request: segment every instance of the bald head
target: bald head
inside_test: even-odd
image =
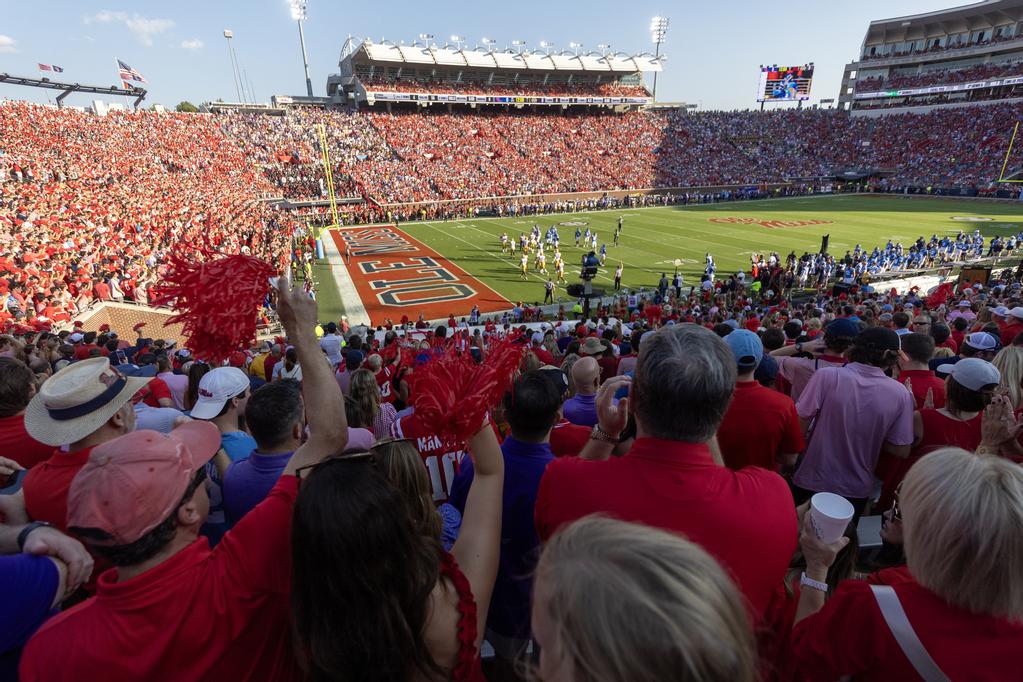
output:
[[[592,395],[596,393],[599,386],[599,379],[600,369],[596,360],[592,357],[586,356],[577,361],[572,368],[572,376],[576,394],[587,395]]]

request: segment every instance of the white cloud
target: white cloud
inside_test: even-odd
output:
[[[204,45],[203,41],[199,39],[192,39],[190,40],[185,40],[180,43],[180,47],[184,49],[193,50],[197,50],[203,47]]]
[[[153,45],[153,36],[164,32],[174,27],[176,23],[169,19],[143,17],[136,13],[130,15],[126,12],[120,11],[103,10],[94,15],[85,17],[83,21],[87,24],[98,23],[121,23],[144,45],[149,46]]]
[[[16,41],[12,38],[6,35],[0,34],[0,54],[8,54],[15,53],[18,51],[15,45]]]

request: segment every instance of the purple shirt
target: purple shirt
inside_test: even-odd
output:
[[[595,404],[596,395],[577,395],[563,402],[563,415],[565,419],[574,424],[585,426],[592,426],[597,424],[597,414]]]
[[[266,497],[275,484],[286,467],[293,453],[289,452],[280,454],[261,454],[254,450],[248,458],[232,462],[225,473],[223,484],[223,502],[229,524],[233,525]]]
[[[914,401],[909,391],[895,380],[885,376],[881,369],[859,363],[851,363],[845,366],[821,368],[813,374],[796,405],[798,415],[804,419],[816,419],[809,436],[806,454],[792,480],[798,487],[817,492],[831,492],[848,497],[861,498],[869,496],[874,488],[874,472],[884,441],[899,446],[912,445]]]

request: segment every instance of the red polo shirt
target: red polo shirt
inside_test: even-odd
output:
[[[535,509],[535,522],[540,541],[546,541],[560,526],[593,513],[604,513],[625,520],[679,532],[715,556],[733,576],[757,617],[763,612],[777,584],[781,582],[797,544],[798,531],[792,496],[784,479],[770,471],[751,467],[737,472],[715,463],[707,445],[640,437],[626,456],[600,461],[581,460],[573,457],[556,459],[549,464],[542,479]]]
[[[0,418],[0,451],[5,456],[15,461],[26,469],[30,469],[37,464],[46,460],[53,454],[53,447],[39,442],[32,438],[27,432],[24,425],[24,414],[18,414],[8,417]]]
[[[975,614],[948,604],[941,598],[922,586],[906,571],[884,571],[870,581],[848,580],[842,582],[820,611],[796,624],[791,634],[792,654],[799,679],[825,682],[849,676],[861,682],[920,679],[893,636],[881,613],[869,584],[883,581],[893,587],[912,627],[933,660],[949,679],[985,682],[1020,679],[1019,653],[1023,650],[1023,626],[990,616]]]
[[[746,382],[737,382],[732,400],[717,433],[718,443],[726,466],[736,471],[747,466],[756,466],[771,470],[777,470],[779,456],[785,454],[797,454],[806,448],[794,402],[791,398],[777,391],[769,389],[754,381]]]
[[[1019,333],[1023,333],[1023,323],[1016,321],[1006,325],[1002,328],[1001,339],[1002,346],[1010,346],[1015,338]],[[1010,320],[1016,320],[1016,318],[1010,318]]]
[[[551,430],[549,442],[552,451],[555,457],[572,456],[578,455],[588,442],[591,432],[591,428],[574,424],[563,419],[560,423],[556,424]]]
[[[938,378],[933,370],[900,370],[898,381],[904,385],[910,380],[916,410],[923,409],[928,390],[932,391],[933,407],[938,410],[946,404],[946,392],[945,381]]]
[[[87,461],[92,447],[70,452],[51,449],[52,457],[30,469],[23,480],[23,492],[26,511],[31,519],[48,522],[63,532],[67,532],[67,505],[69,488],[74,477]]]
[[[179,680],[301,680],[292,651],[289,602],[291,570],[290,533],[292,507],[298,490],[295,476],[282,476],[267,497],[232,528],[213,551],[203,536],[162,563],[132,579],[118,583],[116,567],[100,575],[96,596],[48,621],[29,641],[21,658],[20,675],[25,682],[59,680],[92,681],[121,680],[173,681]]]

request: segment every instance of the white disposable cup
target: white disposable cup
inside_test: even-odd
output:
[[[822,492],[813,495],[811,499],[810,512],[811,522],[817,536],[823,543],[830,544],[835,542],[844,535],[847,527],[854,514],[854,506],[843,497],[832,493]]]

